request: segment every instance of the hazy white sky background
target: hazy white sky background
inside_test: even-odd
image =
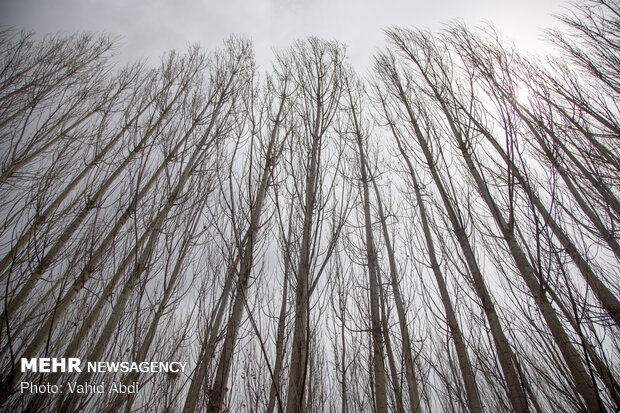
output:
[[[272,59],[272,50],[288,47],[296,39],[312,35],[339,41],[348,45],[348,52],[352,63],[360,70],[368,68],[372,53],[384,43],[383,29],[392,25],[439,30],[443,23],[459,18],[471,27],[491,22],[499,29],[505,38],[513,41],[521,51],[547,51],[549,47],[542,39],[542,29],[558,26],[551,14],[565,11],[567,0],[429,0],[425,1],[397,0],[374,1],[366,0],[253,0],[98,0],[0,0],[0,24],[21,27],[43,34],[61,31],[68,33],[84,31],[105,32],[122,36],[118,54],[122,61],[133,61],[139,58],[147,58],[154,65],[163,53],[171,49],[184,50],[188,44],[199,42],[206,50],[216,47],[231,34],[245,34],[253,40],[257,61],[263,69],[269,69]]]

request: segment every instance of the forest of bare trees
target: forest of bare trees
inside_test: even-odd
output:
[[[155,68],[143,62],[120,67],[114,55],[115,38],[88,34],[41,37],[9,27],[0,30],[0,323],[0,410],[35,412],[435,412],[611,412],[620,410],[620,4],[614,0],[586,0],[557,17],[563,25],[546,35],[559,52],[555,57],[534,56],[517,50],[492,29],[472,29],[457,21],[436,32],[390,27],[368,73],[355,72],[341,43],[310,37],[275,53],[269,70],[256,69],[251,41],[235,35],[211,52],[197,46],[164,55]],[[76,357],[84,361],[187,361],[187,371],[176,373],[22,372],[21,358]],[[95,383],[138,383],[138,393],[22,392],[21,382],[40,384]]]

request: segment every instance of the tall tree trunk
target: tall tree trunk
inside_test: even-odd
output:
[[[240,252],[240,263],[235,296],[216,373],[213,385],[209,394],[208,413],[221,412],[227,389],[227,384],[238,334],[243,314],[243,310],[246,305],[246,296],[248,284],[254,261],[254,250],[257,239],[265,199],[267,195],[267,191],[272,179],[274,168],[280,154],[277,140],[284,110],[286,91],[281,96],[278,112],[269,135],[269,139],[263,167],[261,173],[254,203],[250,209],[250,222],[245,236],[247,240]]]
[[[284,358],[284,345],[288,295],[289,275],[291,271],[291,247],[290,238],[292,235],[292,216],[293,208],[291,207],[289,218],[288,234],[284,240],[283,254],[284,266],[284,272],[282,298],[278,320],[278,324],[276,336],[276,342],[275,363],[273,371],[273,380],[271,384],[266,413],[272,413],[277,401],[279,413],[283,412],[281,387],[280,386],[280,379]]]
[[[302,239],[298,267],[296,273],[294,320],[289,377],[289,384],[287,392],[287,398],[286,413],[301,413],[305,411],[303,405],[307,363],[309,311],[309,299],[310,253],[313,222],[313,212],[316,199],[316,185],[318,170],[318,153],[320,149],[320,142],[318,136],[313,139],[306,181],[305,207],[303,216]]]
[[[358,150],[360,179],[364,220],[366,262],[369,280],[370,329],[372,340],[372,345],[375,399],[376,403],[375,409],[378,413],[387,412],[387,398],[386,377],[381,316],[380,291],[381,285],[380,278],[380,269],[378,261],[376,248],[374,242],[370,208],[370,198],[368,184],[369,180],[367,170],[367,165],[362,136],[355,105],[351,96],[352,91],[349,89],[349,97],[352,104],[350,109],[352,118],[355,138]],[[414,412],[419,409],[419,396],[415,394],[416,398],[411,400]]]
[[[492,145],[497,152],[507,164],[511,172],[525,192],[530,202],[534,205],[559,241],[569,255],[587,283],[610,316],[619,327],[620,325],[620,302],[614,294],[596,274],[568,235],[543,203],[526,178],[489,131],[474,117],[468,113],[471,120]]]
[[[397,90],[397,95],[405,108],[409,123],[414,127],[414,134],[421,149],[435,184],[439,192],[458,243],[461,249],[469,270],[474,288],[487,318],[497,353],[498,358],[506,383],[506,390],[511,404],[515,410],[520,412],[528,410],[526,397],[513,362],[514,354],[504,333],[492,299],[483,278],[467,233],[459,215],[450,198],[439,175],[434,159],[411,106],[396,72],[391,69],[389,74],[393,83]]]
[[[66,228],[46,254],[21,288],[9,302],[0,318],[2,320],[15,311],[30,294],[41,277],[76,231],[92,210],[96,208],[102,198],[118,177],[125,169],[129,163],[147,144],[158,124],[162,121],[163,117],[160,117],[141,139],[139,143],[115,170],[104,182],[93,196],[89,198],[85,205]],[[133,209],[151,188],[169,163],[177,154],[200,123],[198,122],[212,105],[206,103],[189,129],[176,144],[170,153],[151,177],[148,182],[140,191],[134,202],[130,204],[127,210]],[[220,109],[219,105],[214,108],[214,113],[204,139],[209,136],[212,127]],[[3,260],[10,260],[11,252]],[[220,101],[220,105],[224,102]]]
[[[461,374],[465,387],[469,410],[479,413],[483,411],[473,369],[465,345],[464,339],[451,300],[449,292],[438,261],[432,236],[425,204],[414,168],[401,143],[401,139],[393,127],[392,132],[396,140],[401,154],[406,163],[413,186],[423,231],[428,251],[428,256],[437,284],[448,324],[456,350]],[[376,184],[373,179],[378,201],[380,218],[384,228],[384,237],[388,246],[388,254],[393,257],[393,251],[390,255],[391,247],[388,236],[387,227]],[[393,284],[397,284],[397,278],[393,276]],[[394,271],[396,270],[394,261],[394,266]]]
[[[402,392],[400,384],[399,373],[392,348],[392,343],[390,338],[390,334],[388,320],[389,319],[386,306],[386,292],[381,285],[380,287],[379,296],[380,294],[381,316],[381,326],[382,334],[385,345],[385,349],[390,372],[389,381],[391,381],[394,397],[394,403],[396,406],[396,412],[403,413],[405,412]],[[419,404],[415,407],[419,408]]]
[[[196,366],[190,384],[183,408],[183,413],[192,413],[195,411],[208,370],[210,363],[214,356],[217,342],[219,338],[221,325],[224,318],[224,314],[227,307],[228,298],[233,288],[235,271],[239,261],[239,256],[237,253],[234,262],[230,264],[225,277],[225,283],[221,294],[216,305],[213,309],[210,319],[213,320],[209,329],[205,332]]]
[[[464,141],[453,120],[443,103],[442,104],[453,133],[469,170],[475,181],[478,191],[488,207],[496,223],[499,228],[519,271],[530,291],[545,320],[562,355],[570,371],[578,392],[582,396],[586,406],[593,411],[604,411],[593,383],[584,366],[578,353],[572,344],[558,317],[538,283],[536,275],[527,258],[514,236],[514,225],[506,222],[474,163],[468,146]]]
[[[183,265],[192,244],[192,240],[195,235],[199,221],[200,214],[196,214],[196,216],[191,224],[187,228],[187,235],[182,244],[180,250],[171,274],[165,287],[164,293],[146,332],[134,359],[139,362],[145,361],[150,348],[163,315],[169,305],[170,300],[178,282],[182,275],[183,271]],[[126,400],[129,406],[136,394],[132,394],[118,393],[112,400],[107,409],[108,413],[115,413],[119,411]],[[134,371],[127,374],[122,378],[121,382],[126,385],[133,383],[139,379],[139,372]],[[202,208],[202,202],[198,209]]]

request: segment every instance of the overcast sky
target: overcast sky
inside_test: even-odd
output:
[[[312,35],[347,43],[350,60],[359,69],[365,69],[374,50],[383,44],[383,29],[390,26],[414,27],[438,30],[443,23],[459,18],[472,27],[489,21],[500,29],[506,39],[512,40],[521,50],[540,51],[547,47],[541,39],[542,29],[557,25],[551,14],[565,11],[567,0],[429,0],[423,1],[401,0],[372,1],[368,0],[254,0],[134,0],[0,0],[0,24],[27,28],[41,34],[63,31],[69,33],[80,31],[106,32],[123,36],[118,53],[123,61],[132,61],[136,58],[147,58],[154,64],[165,51],[173,49],[184,50],[188,44],[198,42],[207,49],[216,47],[230,34],[245,34],[253,40],[258,63],[264,68],[270,67],[272,48],[285,48],[296,39]]]

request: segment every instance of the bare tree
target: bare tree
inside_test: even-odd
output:
[[[377,412],[387,412],[387,396],[383,328],[380,292],[381,288],[380,270],[372,225],[368,165],[365,148],[367,136],[363,129],[361,115],[360,94],[362,93],[361,86],[350,73],[346,78],[346,108],[349,114],[351,124],[349,133],[353,135],[353,141],[356,146],[359,163],[359,177],[361,189],[361,197],[364,227],[365,265],[368,275],[368,279],[370,318],[370,331],[372,339],[372,356],[375,400],[376,404],[375,408]],[[413,387],[411,404],[413,412],[419,410],[419,398],[415,376],[411,378]]]
[[[462,218],[453,205],[437,170],[434,157],[430,150],[426,135],[422,130],[414,112],[414,108],[405,91],[394,66],[394,60],[388,55],[380,68],[385,74],[385,79],[388,86],[395,89],[394,93],[399,101],[406,109],[406,119],[410,124],[421,149],[436,186],[439,191],[455,234],[466,260],[476,292],[482,302],[497,350],[497,354],[507,383],[507,392],[515,410],[520,411],[527,409],[526,397],[519,382],[518,374],[513,363],[514,356],[500,323],[490,295],[482,277],[472,246],[469,242]],[[423,70],[423,66],[418,62],[415,53],[416,43],[409,44],[410,40],[415,42],[414,33],[400,32],[394,32],[389,33],[396,48],[416,65]],[[428,40],[421,37],[422,47],[430,47]],[[428,121],[426,117],[426,126],[432,128]],[[430,129],[430,134],[438,133],[432,129]]]
[[[300,242],[294,284],[295,297],[293,333],[286,406],[286,412],[305,411],[304,405],[310,342],[309,331],[310,319],[309,315],[310,297],[319,280],[325,264],[333,251],[343,221],[337,217],[328,236],[326,250],[319,257],[321,244],[325,245],[322,235],[328,202],[334,193],[334,177],[329,181],[325,159],[325,149],[329,143],[329,132],[339,107],[342,85],[344,50],[340,45],[321,41],[315,38],[299,42],[285,55],[281,56],[282,64],[290,66],[295,93],[292,110],[299,126],[291,135],[290,146],[292,157],[287,163],[294,187],[296,209],[300,210]]]
[[[119,68],[113,58],[115,38],[95,34],[39,37],[29,33],[0,28],[0,299],[1,409],[35,411],[260,411],[277,412],[362,411],[613,411],[620,405],[618,368],[620,311],[618,282],[620,206],[618,39],[620,13],[616,2],[589,0],[558,16],[567,30],[549,32],[564,57],[545,60],[521,55],[492,29],[470,30],[463,24],[450,24],[438,33],[393,28],[386,31],[387,47],[375,55],[369,81],[360,78],[347,61],[344,45],[311,37],[275,54],[273,67],[258,75],[249,40],[233,37],[209,54],[192,45],[186,53],[169,52],[152,70],[144,61]],[[21,373],[19,359],[62,356],[91,361],[188,360],[185,374],[123,372]],[[140,383],[138,394],[16,393],[19,381],[36,383]]]

